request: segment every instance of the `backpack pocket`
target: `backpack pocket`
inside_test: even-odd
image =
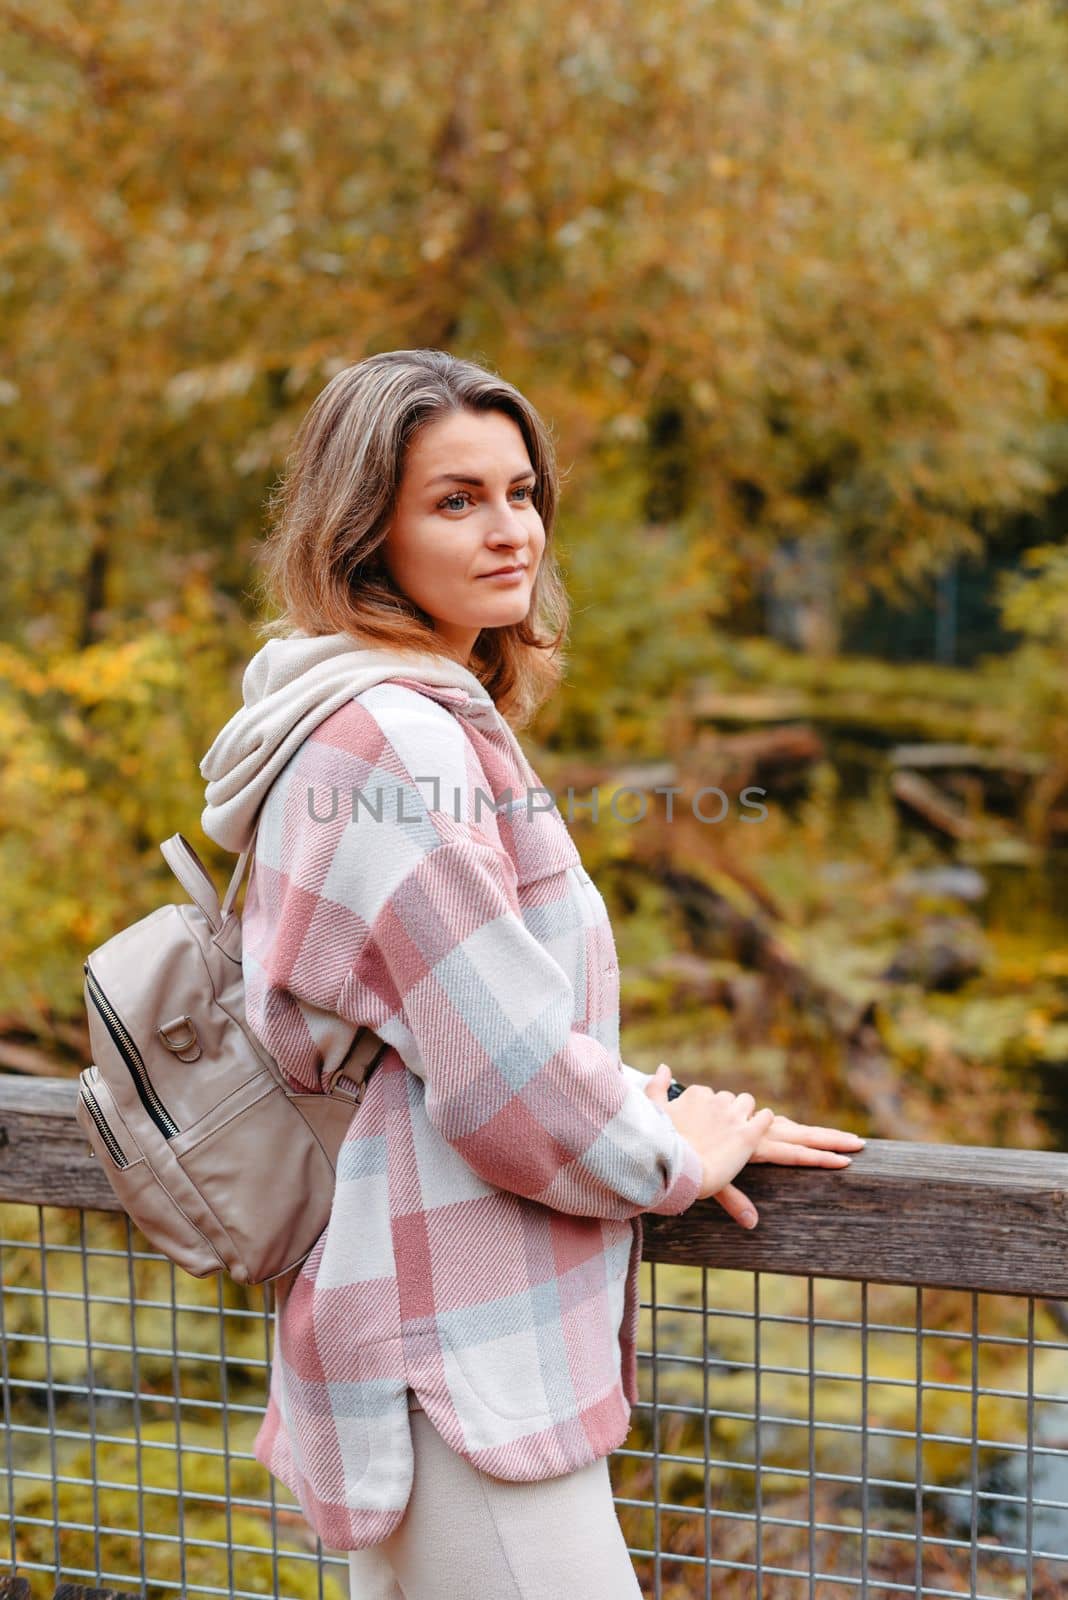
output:
[[[85,1114],[81,1119],[86,1132],[91,1135],[94,1128],[99,1138],[93,1141],[95,1147],[102,1147],[116,1168],[122,1170],[142,1155],[136,1149],[118,1113],[106,1084],[101,1080],[96,1064],[79,1073],[79,1088],[80,1104]],[[92,1129],[85,1125],[85,1115],[91,1119]]]
[[[281,1087],[265,1074],[197,1126],[195,1142],[172,1143],[168,1151],[175,1156],[182,1174],[217,1220],[217,1247],[228,1272],[239,1282],[255,1282],[277,1274],[307,1256],[328,1222],[335,1182],[334,1166],[325,1148]],[[339,1119],[351,1118],[354,1106],[337,1105]],[[210,1221],[203,1221],[204,1232],[214,1233]]]
[[[76,1116],[96,1156],[107,1163],[106,1176],[124,1211],[149,1244],[194,1276],[202,1277],[219,1270],[224,1263],[218,1247],[160,1180],[124,1120],[95,1063],[79,1074],[79,1093],[75,1104]]]

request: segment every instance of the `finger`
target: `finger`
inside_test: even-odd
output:
[[[712,1196],[737,1223],[746,1228],[756,1227],[758,1219],[758,1213],[751,1200],[732,1184],[728,1184]]]
[[[744,1125],[745,1131],[754,1148],[766,1134],[774,1118],[775,1112],[770,1108],[764,1108],[754,1114],[752,1118]]]
[[[851,1157],[843,1153],[814,1149],[788,1141],[765,1138],[758,1151],[750,1158],[752,1162],[762,1162],[793,1166],[818,1167],[841,1167],[851,1164]]]
[[[787,1123],[777,1130],[782,1138],[801,1144],[835,1150],[850,1150],[862,1148],[865,1142],[861,1136],[847,1131],[819,1126],[794,1123]]]
[[[755,1109],[755,1099],[751,1093],[746,1092],[736,1095],[736,1105],[746,1119],[750,1117]]]

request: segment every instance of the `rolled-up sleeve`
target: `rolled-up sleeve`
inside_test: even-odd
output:
[[[504,851],[466,839],[444,842],[430,851],[398,882],[378,912],[338,997],[338,1011],[352,1023],[366,1023],[395,1047],[425,1088],[425,1110],[432,1125],[483,1180],[565,1213],[623,1219],[645,1212],[678,1214],[698,1198],[703,1168],[698,1154],[607,1047],[575,1026],[575,995],[568,975],[523,921],[513,862]]]

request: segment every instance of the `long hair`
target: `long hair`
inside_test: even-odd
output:
[[[434,348],[379,353],[339,370],[319,394],[299,426],[281,478],[268,497],[268,534],[261,548],[260,598],[281,614],[256,628],[262,638],[286,637],[298,630],[313,636],[337,632],[352,634],[358,644],[432,652],[460,659],[459,652],[434,629],[433,619],[395,586],[381,557],[400,489],[409,445],[421,427],[456,410],[499,411],[512,418],[522,433],[537,481],[531,496],[545,529],[545,547],[534,582],[528,614],[521,622],[481,630],[467,664],[513,727],[523,726],[560,681],[570,608],[552,544],[560,481],[550,430],[531,403],[514,387],[484,367]]]

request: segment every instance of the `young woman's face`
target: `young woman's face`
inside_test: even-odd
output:
[[[425,425],[410,444],[395,513],[382,552],[386,567],[399,589],[433,619],[435,630],[459,647],[465,661],[481,630],[516,623],[528,614],[533,584],[545,543],[545,530],[532,498],[535,476],[522,433],[512,418],[501,412],[474,413],[462,409]],[[487,575],[507,566],[523,569],[508,578]]]

